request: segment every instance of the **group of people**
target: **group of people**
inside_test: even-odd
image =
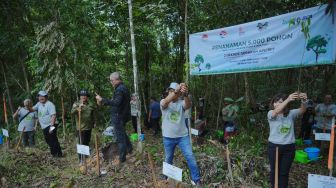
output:
[[[336,115],[336,105],[332,104],[332,99],[331,95],[326,95],[324,103],[316,105],[308,99],[306,93],[295,92],[289,95],[283,94],[278,94],[271,99],[270,110],[267,114],[267,119],[269,123],[270,131],[268,147],[268,153],[271,170],[270,179],[272,187],[274,187],[275,167],[276,155],[278,152],[279,164],[279,187],[288,187],[288,176],[295,154],[295,142],[294,125],[297,118],[302,117],[302,127],[301,136],[307,139],[310,135],[311,125],[316,124],[317,128],[316,132],[330,132],[333,121]],[[191,146],[186,118],[191,107],[191,102],[187,85],[183,83],[180,84],[172,82],[167,89],[167,94],[158,102],[152,97],[148,120],[155,130],[154,134],[158,134],[160,127],[160,119],[162,119],[162,132],[165,157],[165,162],[173,165],[174,152],[177,145],[179,147],[187,162],[190,171],[193,184],[200,186],[201,182],[200,172],[195,158]],[[125,124],[132,119],[134,132],[137,132],[137,119],[140,115],[137,110],[137,106],[136,102],[137,98],[136,94],[131,95],[123,82],[119,72],[115,72],[110,75],[110,81],[114,89],[114,93],[111,99],[96,94],[95,98],[98,105],[110,106],[111,124],[114,128],[119,150],[119,166],[125,164],[127,155],[132,153],[133,148],[125,129]],[[48,100],[48,94],[44,91],[38,92],[38,103],[33,106],[32,101],[28,99],[24,100],[24,107],[19,109],[14,113],[14,117],[19,117],[19,125],[18,130],[23,132],[23,143],[26,147],[35,145],[34,137],[34,133],[36,129],[36,119],[40,123],[45,140],[49,146],[51,154],[55,157],[62,157],[62,151],[57,136],[57,130],[56,109],[54,104]],[[89,100],[89,92],[83,88],[79,93],[79,101],[74,102],[71,113],[76,116],[77,132],[80,144],[89,145],[91,136],[91,131],[96,123],[96,117],[95,113],[96,105]],[[225,108],[222,110],[225,127],[229,130],[235,122],[237,115],[237,111]],[[290,103],[296,100],[302,101],[300,108],[294,109],[290,109]]]
[[[185,118],[189,115],[184,113],[191,108],[191,102],[188,96],[188,88],[186,84],[171,83],[167,90],[167,95],[159,102],[154,98],[151,99],[151,104],[149,110],[148,120],[154,129],[154,135],[158,134],[161,128],[160,123],[161,115],[162,117],[162,128],[163,142],[165,154],[165,162],[173,164],[174,152],[177,145],[180,148],[187,161],[191,173],[192,183],[200,187],[201,183],[200,172],[195,159],[190,142],[188,129]],[[131,96],[128,90],[124,84],[120,75],[117,71],[110,75],[110,82],[114,88],[114,92],[111,99],[96,94],[95,98],[98,105],[110,106],[111,121],[118,145],[119,153],[119,166],[123,166],[126,161],[126,155],[132,154],[133,148],[125,129],[125,125],[131,118],[134,130],[137,133],[137,119],[140,115],[137,110],[136,97],[135,93]],[[33,107],[32,101],[27,98],[24,102],[24,107],[18,109],[13,116],[19,118],[19,125],[18,130],[23,132],[23,143],[26,147],[35,145],[34,136],[37,119],[40,124],[46,141],[49,146],[51,154],[55,157],[62,157],[63,155],[57,136],[57,130],[56,109],[54,104],[48,100],[48,94],[44,91],[39,91],[38,96],[39,102]],[[79,93],[79,100],[73,104],[71,112],[75,117],[76,121],[77,132],[80,144],[89,145],[91,136],[91,132],[96,123],[96,104],[89,101],[89,92],[83,88]]]
[[[32,100],[28,99],[24,100],[24,107],[19,107],[15,113],[13,114],[14,118],[19,117],[19,122],[18,131],[23,132],[23,144],[26,146],[35,146],[35,138],[34,138],[37,122],[38,121],[42,129],[45,140],[49,147],[51,154],[55,157],[63,157],[62,151],[57,137],[57,129],[56,110],[55,106],[52,102],[48,100],[48,96],[47,92],[43,91],[38,91],[38,103],[33,106]]]

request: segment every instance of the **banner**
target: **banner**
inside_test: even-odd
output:
[[[334,63],[336,54],[335,39],[335,24],[333,24],[331,15],[325,15],[325,10],[328,5],[323,5],[265,19],[219,29],[192,34],[189,36],[190,50],[189,54],[190,58],[190,71],[191,75],[203,75],[248,72],[272,70],[329,64]],[[305,38],[302,28],[302,24],[309,24],[309,33],[310,37]]]

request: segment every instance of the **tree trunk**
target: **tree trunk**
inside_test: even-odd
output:
[[[144,66],[144,77],[147,79],[144,79],[144,85],[143,89],[144,93],[144,104],[146,107],[149,103],[150,95],[150,85],[149,83],[151,79],[150,78],[150,60],[149,43],[148,38],[146,38],[145,45],[145,54],[144,59],[145,57]]]
[[[132,10],[132,0],[128,0],[129,17],[130,29],[131,40],[132,52],[133,69],[134,79],[134,87],[136,95],[139,96],[138,81],[138,70],[136,58],[135,40],[134,37],[133,21]],[[138,112],[139,112],[137,120],[137,129],[138,135],[140,138],[141,130],[141,122],[140,117],[141,119],[141,114],[140,101],[138,96],[137,98],[137,102],[136,104]],[[143,149],[142,146],[142,142],[139,140],[137,148],[139,153],[142,153]]]
[[[24,58],[21,57],[19,60],[22,70],[24,79],[25,80],[25,84],[26,92],[29,93],[30,96],[30,89],[29,82],[26,69],[24,62]]]

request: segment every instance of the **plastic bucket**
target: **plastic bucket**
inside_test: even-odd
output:
[[[4,136],[0,135],[0,145],[4,144],[3,143],[3,137]]]
[[[138,134],[136,133],[134,133],[130,135],[130,139],[133,143],[134,142],[138,140]]]
[[[311,160],[316,161],[318,159],[320,151],[320,149],[315,147],[308,147],[310,148],[305,148],[304,150],[308,155],[308,159]]]
[[[295,159],[294,159],[295,161],[301,163],[306,164],[311,161],[308,160],[308,154],[302,150],[296,150],[295,155]]]
[[[309,140],[305,140],[302,142],[306,145],[312,145],[312,140],[308,139]]]

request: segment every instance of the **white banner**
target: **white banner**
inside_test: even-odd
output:
[[[335,37],[335,24],[332,24],[332,15],[325,15],[326,5],[323,5],[286,14],[251,22],[229,27],[208,31],[192,34],[189,36],[190,50],[190,71],[191,75],[203,75],[232,73],[261,71],[281,69],[329,64],[334,63],[336,54]],[[309,29],[310,38],[305,39],[301,24],[310,22]]]

